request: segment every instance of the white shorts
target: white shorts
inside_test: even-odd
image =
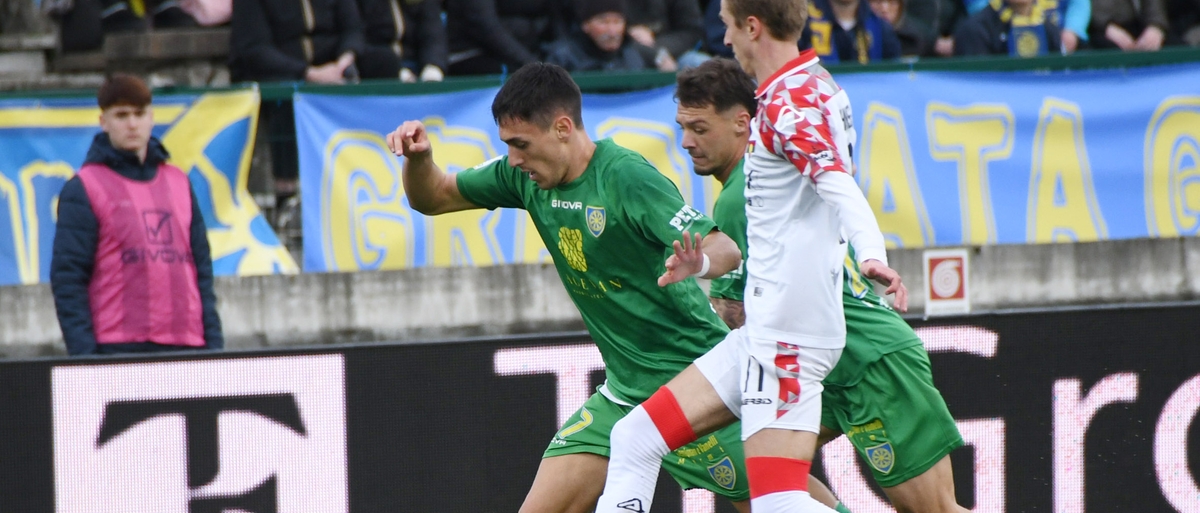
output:
[[[764,428],[771,428],[820,433],[822,381],[836,364],[843,350],[801,347],[771,340],[750,338],[743,327],[729,333],[723,341],[694,362],[697,367],[715,389],[726,406],[741,419],[743,441]]]

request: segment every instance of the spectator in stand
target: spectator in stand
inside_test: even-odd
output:
[[[324,84],[341,84],[357,78],[356,57],[365,47],[362,25],[354,0],[234,0],[231,31],[230,70],[232,81],[305,81]]]
[[[1040,11],[1035,8],[1034,0],[1006,0],[1006,5],[1000,4],[998,0],[992,0],[988,7],[972,16],[957,28],[954,37],[954,53],[959,56],[1000,55],[1006,54],[1019,57],[1027,57],[1061,53],[1061,29]]]
[[[697,0],[637,0],[628,4],[627,19],[629,36],[638,43],[656,50],[654,61],[655,67],[661,71],[672,72],[681,67],[693,67],[710,58],[696,50],[705,33],[701,11]]]
[[[901,44],[891,24],[876,15],[864,0],[811,0],[808,5],[809,17],[799,43],[802,49],[812,48],[822,60],[828,63],[846,62],[864,64],[901,57]]]
[[[1089,38],[1088,29],[1092,14],[1092,0],[1035,0],[1034,9],[1043,13],[1049,21],[1060,27],[1062,52],[1066,54],[1073,53],[1082,45],[1086,45]],[[973,15],[988,6],[990,0],[965,0],[965,7],[968,14]]]
[[[1167,16],[1165,0],[1093,0],[1093,8],[1090,27],[1092,45],[1096,48],[1119,48],[1125,51],[1154,51],[1161,48],[1170,25]]]
[[[568,71],[635,71],[649,68],[648,63],[654,56],[655,50],[640,44],[625,36],[626,22],[624,12],[625,0],[581,0],[576,2],[575,15],[580,23],[579,27],[572,30],[570,34],[554,42],[548,47],[545,62],[561,66]]]
[[[168,152],[150,132],[154,126],[150,91],[141,79],[118,73],[107,80],[97,94],[102,132],[96,135],[78,174],[66,183],[60,192],[50,274],[57,315],[68,352],[72,355],[104,353],[154,352],[193,349],[222,349],[223,339],[213,286],[213,271],[205,223],[187,175],[167,162]]]
[[[1172,22],[1172,33],[1173,39],[1183,44],[1195,47],[1200,47],[1200,0],[1173,0],[1168,6],[1169,18]]]
[[[135,11],[126,0],[45,0],[42,5],[42,11],[59,22],[60,43],[63,52],[74,52],[98,50],[102,47],[104,35],[116,33],[146,31],[150,25],[155,29],[188,28],[197,26],[197,20],[180,8],[180,3],[174,0],[150,0],[144,3],[140,13]]]
[[[422,82],[442,80],[448,67],[448,52],[446,30],[441,18],[440,0],[358,0],[357,4],[365,24],[365,36],[366,44],[358,67],[363,77],[398,77],[402,82],[413,83],[419,78]]]
[[[869,0],[869,6],[875,15],[892,25],[897,37],[900,41],[901,55],[906,57],[934,55],[934,47],[937,37],[935,26],[930,22],[937,22],[937,2],[921,1],[914,1],[913,5],[920,5],[924,8],[932,8],[931,14],[927,18],[918,17],[915,13],[906,10],[906,0]]]
[[[954,55],[954,41],[953,36],[958,27],[967,20],[968,16],[963,0],[938,0],[937,30],[938,36],[934,48],[934,54],[938,56],[949,57]]]
[[[356,63],[365,46],[362,22],[354,0],[233,0],[229,65],[231,81],[304,81],[320,84],[342,84],[359,80],[359,70]],[[278,205],[298,191],[298,158],[295,141],[272,137],[269,145]],[[291,101],[278,102],[264,101],[261,108],[262,122],[268,126],[270,133],[291,133],[294,129],[294,111]],[[387,66],[366,63],[365,69],[378,73]],[[398,78],[395,72],[389,76],[369,75],[365,78]]]
[[[563,36],[566,32],[560,0],[445,0],[445,7],[450,50],[449,63],[451,75],[499,74],[506,69],[511,72],[528,63],[540,60],[542,48]]]
[[[732,48],[724,44],[724,37],[726,28],[719,15],[721,0],[708,0],[704,16],[704,28],[705,34],[702,46],[703,50],[712,56],[719,57],[734,58]]]

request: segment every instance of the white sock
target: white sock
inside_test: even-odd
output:
[[[649,415],[642,406],[638,406],[615,424],[610,436],[611,451],[604,494],[599,498],[596,513],[648,513],[650,509],[663,457],[669,452],[667,444]]]
[[[806,491],[792,490],[772,493],[751,499],[751,512],[756,513],[837,513],[813,498]]]

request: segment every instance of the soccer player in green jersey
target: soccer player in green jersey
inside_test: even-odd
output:
[[[928,357],[920,340],[908,324],[877,295],[862,276],[851,249],[845,261],[843,299],[847,333],[845,349],[833,370],[823,381],[820,445],[845,433],[872,470],[874,477],[900,512],[944,513],[966,511],[956,503],[948,453],[964,443],[939,392],[933,386]],[[682,145],[692,158],[696,174],[715,177],[723,185],[712,216],[721,231],[734,239],[746,251],[743,158],[748,142],[751,115],[756,106],[753,82],[737,62],[726,59],[714,59],[679,74],[677,78],[677,121],[683,132]],[[727,324],[735,329],[744,323],[742,299],[746,278],[739,268],[711,282],[710,299]],[[810,493],[831,508],[838,504],[830,491],[810,478]]]
[[[429,140],[420,121],[408,121],[386,137],[390,150],[408,159],[403,171],[404,189],[412,207],[428,216],[475,208],[523,208],[529,213],[606,364],[606,382],[560,429],[547,449],[521,512],[591,512],[604,486],[610,448],[609,433],[615,422],[725,337],[728,329],[712,309],[693,276],[718,277],[740,265],[741,254],[734,240],[716,230],[713,221],[685,203],[677,188],[640,155],[609,140],[591,141],[582,124],[580,91],[569,75],[559,66],[533,63],[515,72],[496,95],[491,109],[509,154],[449,176],[434,164]],[[749,511],[739,427],[734,425],[681,448],[663,458],[663,465],[684,488],[706,488],[733,501],[741,511]]]

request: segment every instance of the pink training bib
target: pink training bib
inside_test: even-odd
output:
[[[164,163],[159,166],[155,178],[148,182],[129,179],[103,165],[87,164],[78,173],[97,219],[99,233],[89,294],[95,336],[98,343],[154,342],[159,344],[195,347],[204,347],[202,310],[190,238],[192,207],[188,178],[179,169]]]

